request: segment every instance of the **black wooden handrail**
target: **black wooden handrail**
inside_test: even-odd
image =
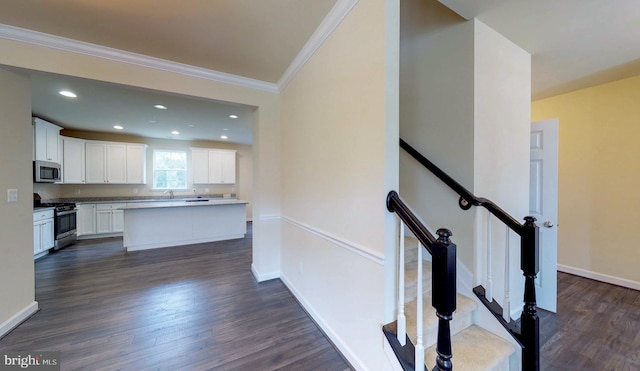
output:
[[[387,196],[387,209],[391,212],[395,212],[409,229],[432,256],[432,305],[436,310],[436,314],[438,318],[438,333],[436,349],[436,365],[433,370],[444,371],[452,371],[452,355],[450,325],[453,313],[456,309],[457,278],[456,269],[456,245],[450,241],[451,232],[446,229],[439,229],[437,239],[433,236],[404,202],[400,198],[397,192],[391,190]]]
[[[463,186],[430,161],[410,145],[402,139],[400,139],[400,146],[415,159],[430,171],[460,196],[459,206],[467,211],[472,206],[482,206],[521,236],[523,232],[523,225],[497,205],[490,200],[485,198],[481,198],[477,197]]]
[[[397,192],[391,191],[387,196],[387,209],[391,212],[395,212],[419,241],[428,251],[428,252],[433,255],[432,246],[437,240],[420,221],[418,218],[400,198]]]
[[[526,217],[523,225],[497,205],[486,198],[479,198],[474,195],[403,140],[400,138],[400,146],[419,162],[460,196],[459,205],[462,209],[467,210],[474,206],[482,206],[520,236],[521,269],[525,278],[524,302],[522,314],[519,321],[512,321],[508,323],[502,319],[502,307],[494,301],[490,302],[484,295],[485,291],[482,286],[477,286],[473,291],[498,320],[522,346],[522,369],[526,371],[539,371],[539,320],[537,313],[535,286],[535,279],[539,271],[539,230],[535,222],[535,218],[531,216]]]

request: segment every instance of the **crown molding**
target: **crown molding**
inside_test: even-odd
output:
[[[0,38],[79,54],[150,68],[213,81],[228,84],[275,93],[280,92],[276,84],[189,65],[148,56],[98,45],[70,39],[21,28],[0,24]]]
[[[277,86],[281,92],[298,72],[321,46],[324,42],[333,32],[360,0],[339,0],[334,6],[295,58],[279,80]]]

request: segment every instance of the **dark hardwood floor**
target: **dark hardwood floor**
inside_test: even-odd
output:
[[[250,271],[251,255],[251,228],[246,239],[125,253],[120,238],[83,241],[36,261],[36,297],[41,310],[20,326],[0,340],[0,351],[60,351],[62,370],[344,370],[351,368],[297,302],[280,280],[256,283]]]
[[[625,288],[559,272],[558,277],[558,303],[557,314],[540,311],[541,331],[540,341],[541,351],[541,370],[596,370],[635,371],[640,370],[640,291]]]

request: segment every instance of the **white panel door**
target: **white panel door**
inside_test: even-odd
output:
[[[540,271],[536,279],[536,294],[538,307],[554,312],[556,311],[557,297],[557,231],[558,209],[558,119],[553,119],[532,123],[530,153],[530,215],[537,219],[536,223],[539,227]]]

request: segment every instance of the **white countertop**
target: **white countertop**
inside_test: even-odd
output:
[[[141,202],[127,202],[126,206],[119,208],[121,210],[144,209],[165,208],[186,207],[209,206],[231,205],[242,204],[248,204],[248,201],[233,199],[226,199],[223,198],[219,199],[200,199],[208,201],[199,201],[191,202],[183,200],[169,201]]]

